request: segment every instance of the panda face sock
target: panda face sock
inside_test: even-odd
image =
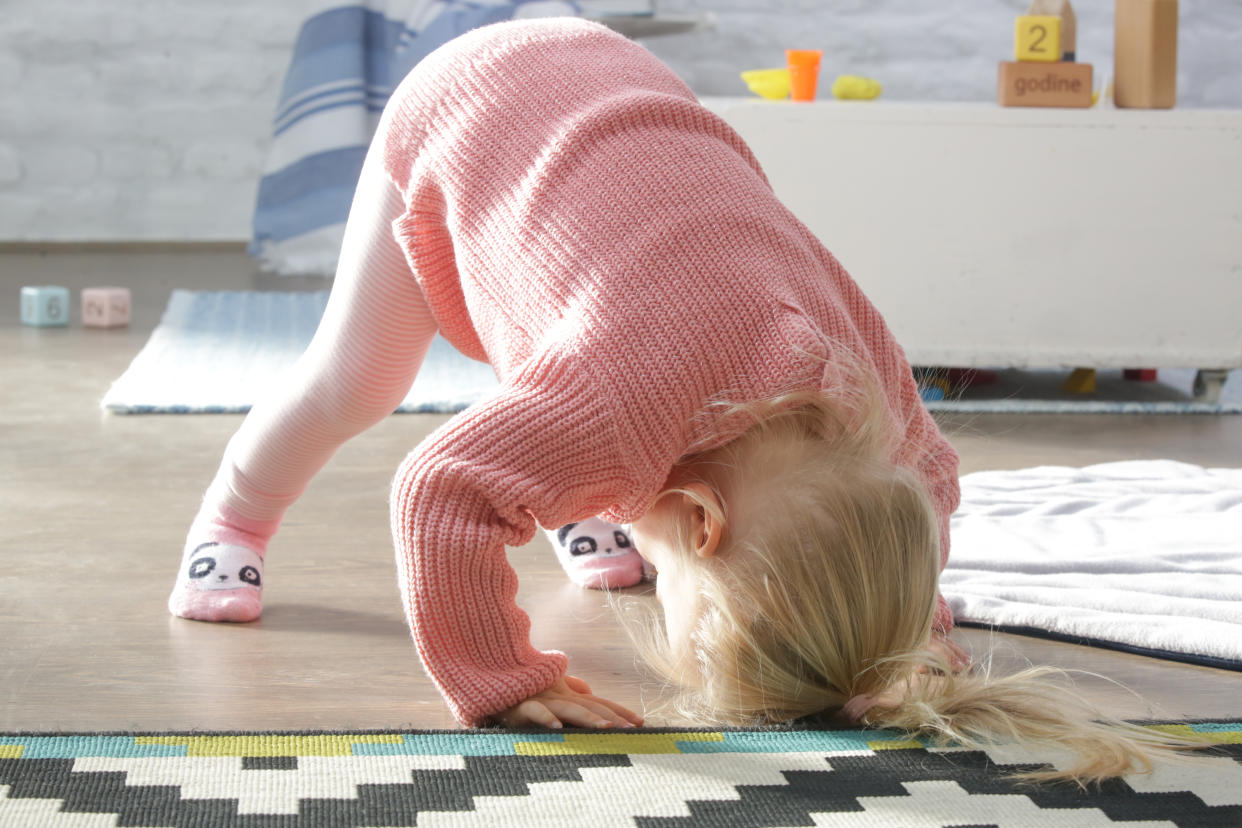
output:
[[[245,622],[259,618],[262,606],[262,557],[247,547],[211,542],[207,542],[198,546],[184,559],[177,583],[169,600],[169,610],[175,615],[196,620]]]
[[[555,548],[558,560],[572,581],[582,587],[596,589],[610,589],[634,586],[643,580],[643,562],[632,544],[629,533],[624,527],[596,518],[591,518],[584,521],[564,526],[557,530],[544,530]]]
[[[245,519],[224,522],[221,515],[201,515],[190,534],[175,585],[168,601],[169,611],[174,615],[194,620],[211,621],[249,622],[258,618],[262,610],[263,555],[270,533],[250,532],[235,525]],[[268,527],[251,526],[247,528],[263,530]]]

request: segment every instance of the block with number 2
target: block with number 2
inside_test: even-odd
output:
[[[1040,16],[1021,16],[1017,18],[1015,30],[1015,60],[1022,62],[1051,62],[1060,61],[1062,57],[1060,41],[1061,19],[1056,16]]]

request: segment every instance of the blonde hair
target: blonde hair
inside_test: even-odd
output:
[[[796,392],[758,403],[724,406],[724,415],[752,421],[739,438],[682,459],[677,480],[706,484],[721,505],[681,485],[664,492],[684,494],[722,523],[725,535],[717,554],[703,560],[692,553],[691,525],[674,526],[676,581],[697,586],[697,610],[689,635],[689,658],[673,652],[654,613],[648,625],[627,625],[644,659],[677,693],[667,706],[693,721],[740,726],[772,724],[840,710],[853,696],[868,695],[881,700],[861,717],[861,722],[975,748],[1004,741],[1055,744],[1075,752],[1080,760],[1070,768],[1019,774],[1034,781],[1071,779],[1083,785],[1150,768],[1152,757],[1203,745],[1102,716],[1066,686],[1064,671],[1037,667],[1002,677],[980,667],[955,674],[946,659],[927,650],[937,603],[940,562],[938,520],[921,480],[910,470],[894,463],[891,416],[873,388],[858,382],[853,393]]]

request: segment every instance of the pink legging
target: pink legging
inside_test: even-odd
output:
[[[336,276],[323,319],[309,347],[279,389],[254,406],[230,442],[205,501],[203,515],[220,515],[265,540],[275,532],[286,509],[302,494],[314,476],[344,442],[384,419],[398,407],[410,388],[438,328],[392,230],[392,223],[405,211],[402,196],[383,171],[382,142],[376,141],[366,159],[348,220]]]

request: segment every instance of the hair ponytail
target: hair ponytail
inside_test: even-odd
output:
[[[941,659],[926,653],[892,660],[905,663],[907,678],[890,687],[860,718],[860,723],[926,737],[938,745],[955,745],[975,749],[1011,743],[1026,748],[1055,748],[1075,755],[1068,767],[1025,771],[1014,776],[1032,782],[1072,781],[1084,788],[1114,777],[1151,771],[1154,760],[1184,758],[1186,751],[1208,747],[1210,739],[1196,740],[1166,733],[1102,714],[1073,689],[1069,672],[1054,667],[1032,667],[1009,675],[993,675],[987,664],[954,674]]]

